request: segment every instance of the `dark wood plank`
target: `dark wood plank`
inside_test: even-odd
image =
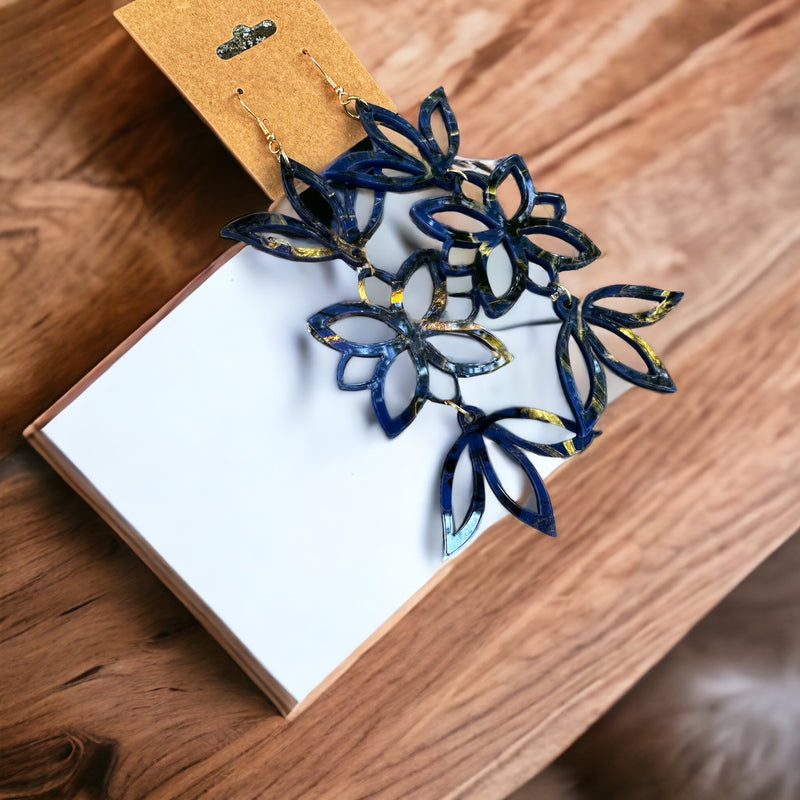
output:
[[[103,522],[27,447],[6,458],[0,465],[0,592],[3,610],[0,625],[0,783],[6,777],[7,756],[12,752],[33,754],[44,749],[63,750],[75,736],[76,766],[90,756],[109,768],[89,770],[92,782],[113,777],[115,791],[150,793],[163,779],[159,775],[178,773],[229,743],[256,721],[283,719],[193,618]]]
[[[3,393],[0,397],[0,455],[19,443],[23,428],[229,245],[217,233],[224,223],[241,210],[263,204],[262,194],[112,18],[108,5],[97,0],[55,1],[44,8],[14,2],[0,9],[4,45],[0,52],[0,125],[4,142],[0,197],[0,255],[3,267],[3,289],[0,301],[0,345]],[[31,33],[41,27],[51,32],[41,35]]]

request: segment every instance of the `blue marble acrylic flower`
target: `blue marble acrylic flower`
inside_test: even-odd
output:
[[[385,433],[391,437],[398,435],[413,421],[427,400],[443,401],[431,392],[430,367],[439,370],[453,378],[454,392],[450,400],[460,400],[458,379],[492,372],[508,363],[512,358],[498,338],[471,320],[453,321],[442,319],[447,300],[445,279],[441,271],[440,255],[437,251],[420,250],[407,259],[395,277],[383,276],[391,289],[391,301],[387,307],[364,300],[334,303],[308,319],[309,330],[319,341],[342,354],[336,373],[339,389],[353,391],[369,389],[375,414]],[[410,400],[400,413],[392,415],[387,406],[386,388],[387,376],[402,354],[408,354],[416,374],[416,381]],[[429,272],[433,289],[428,308],[419,320],[413,319],[405,309],[405,293],[410,280],[417,271],[423,269]],[[335,329],[338,322],[354,319],[369,320],[382,324],[383,338],[368,341],[341,335]],[[437,343],[437,338],[457,337],[479,346],[486,358],[465,360],[448,355]],[[375,364],[367,379],[349,380],[346,374],[354,359],[371,359]]]
[[[367,263],[365,245],[380,223],[383,211],[384,197],[382,192],[373,193],[371,214],[364,225],[360,224],[356,214],[357,188],[338,188],[334,183],[281,153],[280,158],[281,177],[286,197],[297,215],[297,219],[276,213],[261,212],[247,215],[230,222],[220,231],[223,237],[241,241],[263,251],[285,258],[302,261],[321,261],[340,258],[355,269]],[[307,187],[302,193],[298,189],[298,183]]]
[[[600,251],[586,235],[562,220],[567,210],[562,196],[550,193],[537,193],[523,159],[515,154],[498,162],[482,186],[482,200],[473,199],[460,192],[421,200],[412,205],[411,216],[422,231],[442,242],[447,275],[472,275],[473,291],[477,301],[489,317],[496,318],[507,312],[526,288],[541,294],[550,294],[549,284],[558,279],[559,271],[577,269],[588,264],[599,256]],[[510,266],[510,279],[502,291],[495,291],[490,278],[490,259],[495,249],[503,247]],[[498,193],[509,178],[516,184],[519,200],[516,209],[509,216],[498,198]],[[546,248],[542,242],[543,237],[555,239],[573,249],[574,255],[561,255]],[[471,264],[458,264],[451,256],[452,248],[475,249]],[[544,268],[548,280],[539,284],[529,278],[529,262]]]
[[[358,117],[372,146],[372,150],[352,151],[340,156],[324,173],[331,179],[348,185],[379,190],[400,192],[416,190],[435,185],[452,190],[464,176],[462,168],[454,168],[460,137],[455,116],[447,100],[444,90],[440,86],[421,103],[417,129],[399,115],[382,107],[356,100]],[[440,144],[434,133],[434,119],[438,116],[444,131],[444,145]]]
[[[555,300],[555,310],[562,322],[556,346],[557,369],[563,390],[582,432],[592,429],[606,405],[606,382],[603,366],[632,384],[661,392],[675,392],[675,385],[664,365],[650,346],[631,329],[653,324],[665,316],[682,299],[683,293],[644,286],[618,284],[594,290],[586,297],[579,308],[578,301],[563,293]],[[598,328],[612,333],[630,347],[643,364],[644,369],[634,368],[611,353],[596,332]],[[570,351],[570,341],[576,344],[589,377],[589,391],[583,399],[577,388]],[[622,299],[638,299],[654,304],[648,311],[624,312],[598,304],[599,301],[612,301]]]
[[[463,408],[459,420],[463,431],[445,457],[440,480],[440,497],[445,555],[450,556],[463,547],[476,533],[484,512],[486,501],[486,484],[502,505],[520,521],[550,536],[556,535],[552,504],[541,477],[526,454],[565,458],[585,449],[594,437],[593,432],[581,432],[575,423],[551,412],[533,408],[509,408],[487,415],[477,408],[468,406]],[[487,442],[492,443],[520,470],[531,493],[530,501],[523,505],[510,495],[500,478],[487,447]],[[464,454],[468,457],[472,481],[469,503],[465,513],[456,516],[454,511],[453,488],[456,470]],[[550,427],[555,431],[557,440],[551,444],[535,441]],[[511,430],[509,424],[518,430],[520,423],[531,430],[530,437],[524,438]]]

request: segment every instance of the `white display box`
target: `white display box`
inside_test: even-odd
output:
[[[410,427],[390,441],[377,424],[367,392],[340,392],[335,377],[339,354],[311,338],[305,320],[329,303],[357,298],[354,272],[343,263],[295,263],[247,248],[233,249],[194,281],[27,430],[35,445],[190,609],[285,714],[307,701],[371,642],[442,574],[442,537],[438,487],[444,456],[460,432],[453,408],[428,402]],[[550,300],[527,295],[510,314],[497,321],[514,360],[496,372],[462,381],[465,401],[489,411],[526,404],[568,414],[558,383],[553,352],[558,324],[514,327],[516,321],[552,315]],[[413,249],[427,244],[408,220],[407,199],[399,199],[369,246],[393,257],[402,240]],[[489,492],[482,531],[506,514]],[[560,462],[534,459],[544,476]]]

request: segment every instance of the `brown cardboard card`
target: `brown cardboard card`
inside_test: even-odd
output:
[[[202,117],[272,199],[282,194],[278,165],[256,123],[239,104],[236,89],[242,87],[245,100],[258,116],[268,118],[271,128],[289,156],[318,171],[364,137],[360,124],[345,114],[331,88],[302,50],[306,47],[325,69],[349,93],[393,110],[391,99],[383,92],[314,0],[232,0],[223,4],[212,0],[136,0],[114,12],[118,20]]]

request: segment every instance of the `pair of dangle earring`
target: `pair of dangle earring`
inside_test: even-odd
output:
[[[239,100],[257,121],[279,163],[284,191],[296,217],[266,213],[251,214],[231,222],[221,233],[279,257],[301,261],[342,260],[357,272],[359,299],[336,302],[308,319],[309,331],[319,342],[341,353],[336,379],[340,390],[370,392],[375,416],[389,438],[408,428],[429,400],[453,408],[461,431],[443,459],[439,487],[444,554],[453,555],[475,536],[486,506],[488,488],[501,505],[520,521],[551,536],[555,535],[554,510],[531,455],[566,458],[586,449],[599,432],[596,425],[607,404],[607,370],[636,385],[663,393],[675,391],[674,383],[655,352],[633,330],[656,323],[680,301],[683,293],[621,283],[594,290],[581,303],[563,284],[562,273],[587,267],[601,252],[585,234],[565,221],[566,205],[560,194],[536,191],[524,160],[517,154],[489,163],[460,157],[458,124],[441,87],[421,102],[417,126],[388,110],[349,94],[304,50],[328,83],[346,114],[361,124],[366,139],[319,173],[289,158],[267,124]],[[529,293],[550,300],[553,323],[559,326],[552,358],[569,414],[526,406],[512,406],[487,414],[462,396],[461,380],[503,369],[513,357],[501,340],[476,319],[500,319]],[[415,228],[437,246],[416,249],[399,263],[372,265],[365,248],[381,224],[387,195],[419,192],[408,213]],[[386,394],[387,375],[402,356],[410,360],[417,375],[411,399],[399,413],[391,413]],[[339,323],[353,318],[380,321],[391,331],[383,341],[358,341],[336,332]],[[428,274],[433,291],[427,309],[417,317],[410,315],[405,301],[408,284],[421,270]],[[515,469],[528,493],[525,502],[503,484],[490,452],[499,450]],[[453,488],[456,470],[463,464],[472,474],[469,500],[457,511]],[[466,359],[449,354],[439,337],[479,345],[480,356]],[[367,277],[376,278],[389,287],[389,305],[371,303],[364,288]],[[497,196],[510,185],[516,187],[519,201],[513,213],[507,213]],[[627,346],[639,363],[634,367],[608,349],[609,338]],[[448,375],[454,388],[450,396],[442,397],[432,390],[436,373]],[[349,367],[365,358],[372,367],[371,378],[349,379]],[[630,314],[608,306],[621,299],[645,302],[647,309]],[[509,266],[507,279],[498,291],[491,272],[499,256]],[[466,302],[468,311],[457,318],[447,312],[452,301]],[[571,255],[554,252],[547,243],[555,239],[569,247]],[[363,223],[356,212],[366,201],[369,211]],[[435,122],[445,133],[434,136]],[[309,187],[298,193],[297,183]]]

